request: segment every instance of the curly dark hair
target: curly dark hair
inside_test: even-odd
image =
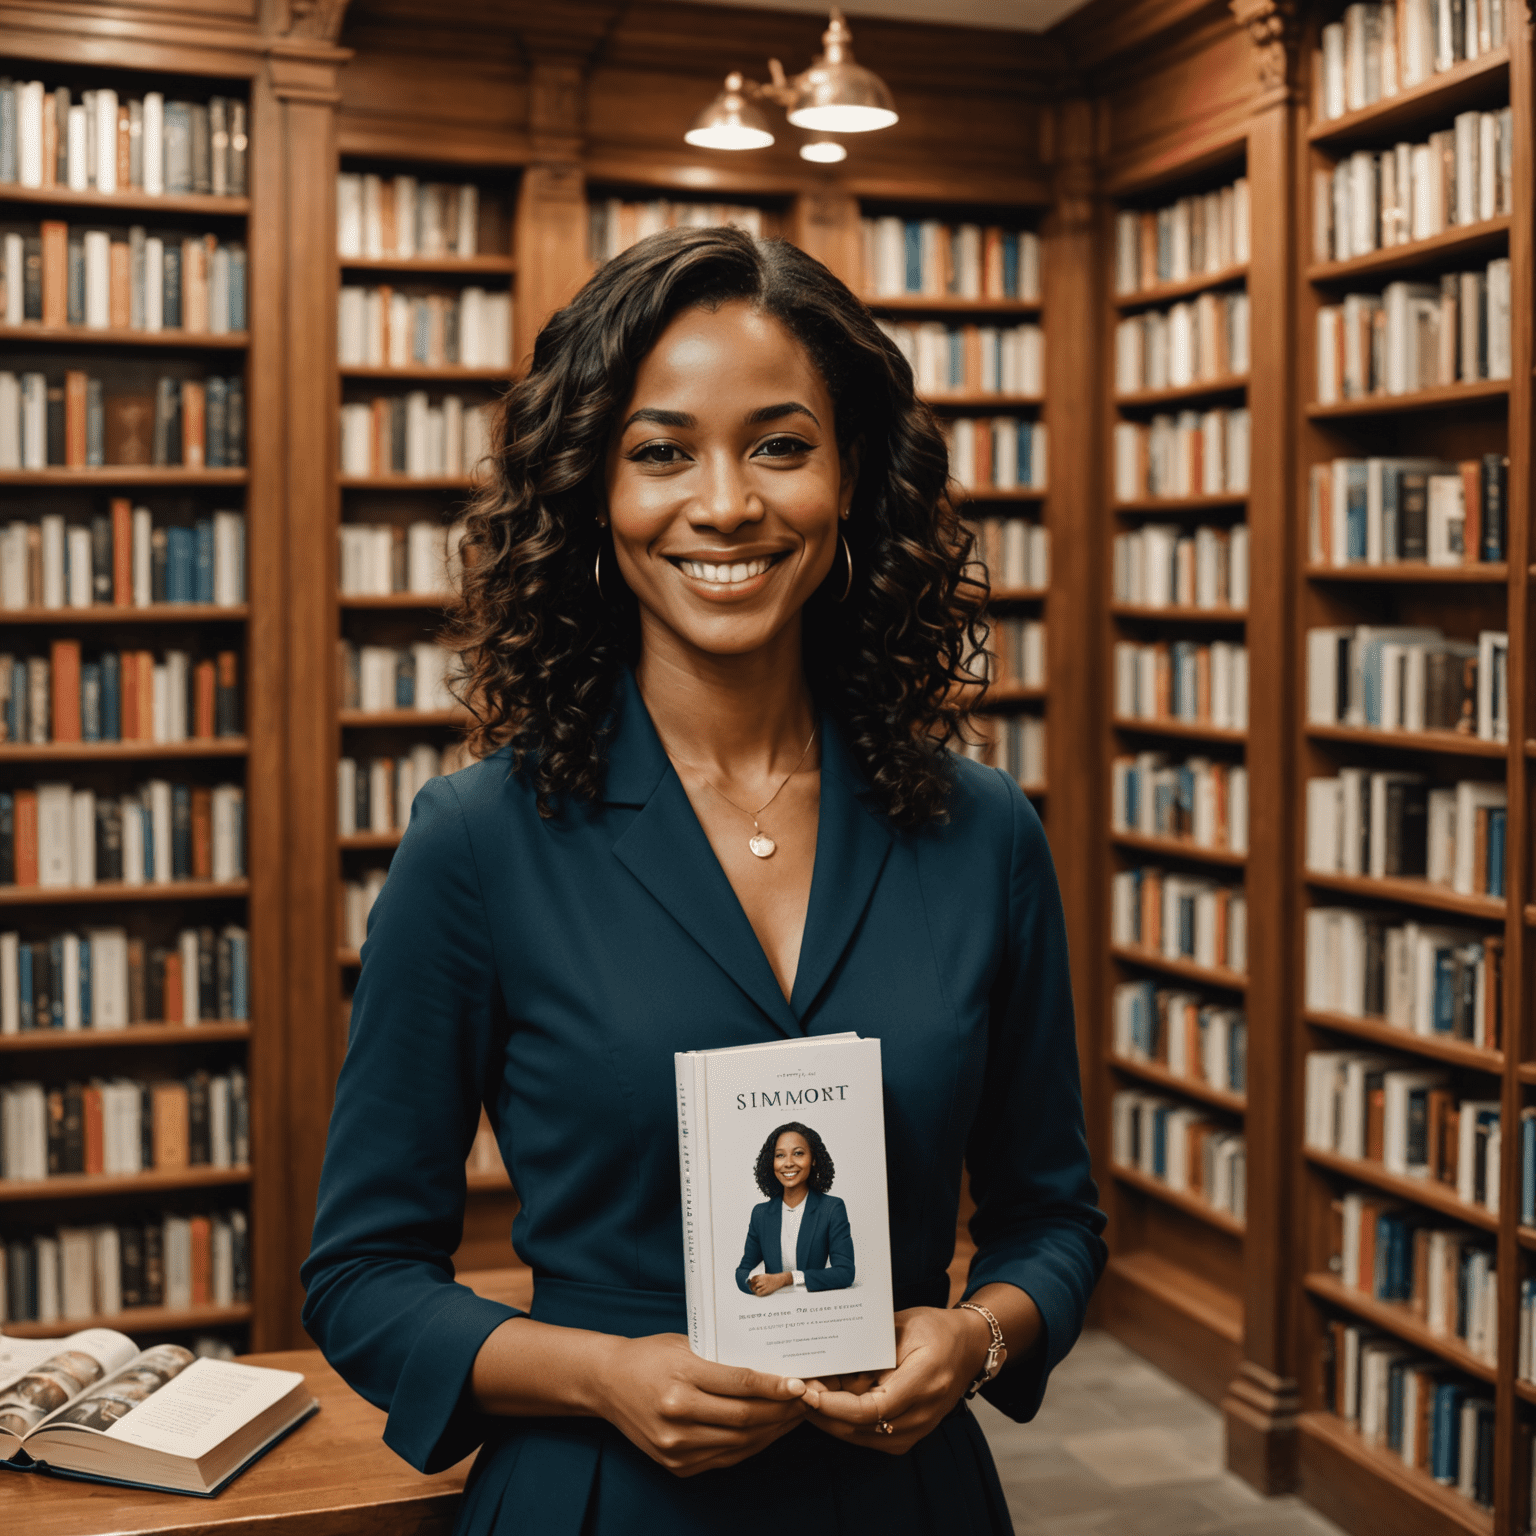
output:
[[[778,1127],[770,1133],[757,1158],[754,1173],[755,1180],[762,1193],[770,1199],[781,1194],[782,1189],[772,1170],[777,1139],[786,1132],[794,1132],[804,1139],[811,1153],[812,1166],[808,1181],[810,1189],[818,1193],[825,1193],[831,1188],[835,1174],[835,1167],[822,1139],[814,1130],[799,1122],[789,1122]]]
[[[948,745],[974,702],[987,582],[972,558],[975,539],[949,500],[947,448],[930,411],[916,396],[911,368],[866,308],[826,267],[794,246],[721,227],[657,232],[612,259],[541,329],[529,373],[508,391],[495,418],[484,481],[467,514],[462,595],[445,640],[459,655],[458,696],[470,712],[469,746],[479,756],[511,742],[515,771],[530,763],[541,815],[552,816],[558,797],[600,795],[617,678],[639,649],[638,604],[614,573],[604,600],[593,580],[594,560],[609,538],[601,524],[606,453],[642,361],[671,320],[687,309],[744,300],[780,321],[807,350],[833,398],[839,450],[860,446],[860,471],[846,528],[854,574],[852,590],[841,604],[842,562],[807,604],[802,617],[809,683],[819,707],[835,716],[891,820],[906,827],[943,815],[949,782]]]

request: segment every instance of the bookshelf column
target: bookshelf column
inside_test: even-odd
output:
[[[272,54],[268,81],[278,130],[271,135],[281,181],[278,224],[283,255],[282,372],[285,529],[283,565],[289,638],[286,761],[288,808],[284,854],[287,870],[284,1090],[288,1159],[286,1196],[288,1249],[280,1283],[269,1284],[267,1295],[280,1312],[285,1344],[301,1344],[298,1266],[307,1251],[339,1054],[335,1017],[336,905],[332,865],[314,852],[334,846],[336,806],[334,764],[336,592],[335,495],[335,201],[337,70],[348,54],[322,40],[284,44]]]
[[[1230,1467],[1265,1493],[1282,1492],[1294,1483],[1297,1398],[1286,1293],[1274,1280],[1286,1270],[1291,1224],[1287,1155],[1294,1121],[1286,1044],[1286,1023],[1295,976],[1289,942],[1294,782],[1290,750],[1294,689],[1286,672],[1290,648],[1293,550],[1287,514],[1293,455],[1292,267],[1296,233],[1292,169],[1299,129],[1296,83],[1297,21],[1290,0],[1231,0],[1234,19],[1249,32],[1259,82],[1246,144],[1251,211],[1249,408],[1252,422],[1249,509],[1250,567],[1248,629],[1250,707],[1247,760],[1250,788],[1249,869],[1249,1018],[1248,1081],[1264,1088],[1249,1094],[1247,1107],[1248,1205],[1244,1275],[1243,1363],[1224,1400]]]
[[[1103,968],[1096,963],[1096,936],[1103,924],[1102,883],[1098,870],[1074,852],[1092,846],[1107,817],[1102,773],[1083,773],[1083,764],[1095,762],[1103,680],[1095,639],[1105,619],[1095,511],[1102,493],[1098,470],[1102,459],[1093,429],[1101,382],[1096,371],[1101,349],[1092,102],[1074,98],[1055,108],[1054,204],[1046,220],[1044,290],[1052,342],[1046,356],[1046,391],[1054,437],[1050,474],[1053,535],[1048,672],[1047,782],[1052,788],[1050,825],[1074,965],[1073,985],[1082,1061],[1093,1060],[1093,1023],[1103,1012]],[[1090,1091],[1087,1108],[1090,1116],[1102,1116],[1106,1106]]]

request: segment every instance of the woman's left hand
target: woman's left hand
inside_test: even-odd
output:
[[[790,1271],[773,1275],[756,1275],[748,1281],[754,1294],[760,1297],[770,1295],[793,1283],[793,1275]]]
[[[829,1390],[818,1382],[808,1382],[804,1401],[813,1409],[808,1419],[838,1439],[897,1455],[906,1453],[949,1414],[978,1375],[987,1356],[991,1331],[974,1311],[916,1307],[895,1315],[897,1364],[893,1369],[860,1377],[844,1376],[841,1390]],[[882,1422],[892,1425],[891,1433],[876,1432],[875,1426]]]

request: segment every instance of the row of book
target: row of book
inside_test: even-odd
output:
[[[245,928],[231,924],[217,930],[211,926],[181,929],[170,944],[151,943],[121,927],[98,927],[25,940],[17,931],[0,932],[0,1036],[50,1030],[121,1030],[140,1023],[198,1024],[249,1018],[249,938]]]
[[[1044,688],[1046,684],[1046,626],[1038,621],[1013,618],[993,620],[989,638],[989,684],[999,688]]]
[[[407,525],[343,523],[339,530],[339,583],[342,596],[376,596],[407,592],[427,596],[446,595],[457,589],[462,571],[459,550],[466,529],[462,521],[450,527],[423,519]]]
[[[81,889],[118,881],[130,887],[187,880],[233,881],[245,876],[244,791],[238,784],[190,785],[155,779],[122,796],[105,796],[65,783],[41,783],[34,788],[0,791],[0,885],[47,889]]]
[[[877,323],[910,365],[918,393],[937,398],[949,394],[997,394],[1038,397],[1044,390],[1044,331],[1039,325],[1028,323],[1002,327],[967,324],[958,326],[936,321],[912,324],[882,319]]]
[[[342,476],[357,478],[402,475],[413,479],[470,475],[488,452],[492,405],[467,403],[462,397],[450,393],[433,402],[426,391],[418,390],[404,395],[342,404],[340,412],[340,459]]]
[[[461,743],[442,748],[430,743],[419,742],[395,756],[360,757],[342,756],[338,761],[338,833],[343,836],[403,830],[408,823],[414,796],[428,780],[464,767],[469,760]]]
[[[977,538],[976,553],[985,566],[990,584],[994,587],[1044,590],[1049,586],[1051,577],[1050,556],[1051,543],[1049,529],[1039,523],[1016,517],[993,517],[975,520],[974,526]]]
[[[0,1279],[0,1323],[84,1321],[142,1307],[182,1310],[206,1306],[227,1306],[250,1301],[251,1263],[248,1217],[242,1209],[187,1216],[171,1213],[149,1221],[69,1227],[7,1241]]]
[[[1509,379],[1511,371],[1511,267],[1507,256],[1491,260],[1484,270],[1443,274],[1436,283],[1401,281],[1390,283],[1379,293],[1347,294],[1341,304],[1321,306],[1317,313],[1317,403],[1326,405],[1375,396],[1400,396],[1460,382]]]
[[[389,177],[369,173],[339,172],[337,179],[337,250],[341,258],[467,258],[481,254],[480,229],[483,209],[478,187],[472,183],[454,184],[422,181],[407,173]]]
[[[510,293],[469,285],[453,292],[404,292],[389,286],[341,286],[338,311],[338,359],[340,366],[405,367],[416,365],[435,367],[457,366],[511,369],[512,302]]]
[[[1205,292],[1191,301],[1174,304],[1168,310],[1150,310],[1120,319],[1115,330],[1115,390],[1122,395],[1223,381],[1248,373],[1250,350],[1249,301],[1245,291]]]
[[[51,467],[148,466],[196,469],[241,467],[245,460],[245,410],[243,381],[237,376],[190,379],[161,376],[149,392],[106,394],[103,381],[82,370],[68,370],[56,384],[41,370],[18,375],[0,370],[0,469],[40,470]]]
[[[860,220],[865,291],[873,299],[918,295],[937,298],[1038,301],[1041,293],[1041,244],[1037,233],[964,222],[952,226],[938,220],[914,220],[885,215]]]
[[[1308,1052],[1305,1075],[1305,1144],[1308,1148],[1380,1164],[1387,1173],[1448,1186],[1462,1203],[1498,1213],[1501,1145],[1499,1100],[1461,1098],[1444,1070],[1424,1067],[1390,1055],[1346,1050]]]
[[[959,746],[965,755],[1000,769],[1028,792],[1041,791],[1046,783],[1046,721],[1040,716],[1025,713],[999,714],[974,714],[967,723],[966,738]]]
[[[1043,422],[1001,416],[948,418],[938,423],[948,446],[951,476],[964,489],[974,491],[997,490],[1044,490],[1047,484],[1048,462],[1048,429]]]
[[[1493,1238],[1462,1229],[1435,1225],[1431,1214],[1372,1191],[1352,1190],[1332,1203],[1334,1254],[1331,1265],[1342,1284],[1374,1300],[1402,1306],[1435,1335],[1461,1340],[1472,1355],[1490,1364],[1497,1364],[1497,1279]]]
[[[1248,729],[1248,653],[1246,645],[1225,641],[1202,642],[1177,640],[1146,643],[1119,641],[1114,645],[1114,713],[1124,719],[1179,721],[1235,731]]]
[[[1494,1502],[1495,1404],[1488,1390],[1464,1380],[1445,1364],[1417,1353],[1396,1339],[1360,1325],[1336,1321],[1331,1325],[1324,1358],[1325,1400],[1331,1411],[1357,1429],[1365,1445],[1395,1453],[1405,1466],[1422,1470],[1438,1483],[1489,1509]]]
[[[1117,984],[1112,995],[1112,1053],[1120,1059],[1160,1065],[1175,1075],[1219,1090],[1239,1094],[1246,1093],[1247,1022],[1243,1010],[1211,1003],[1195,992],[1157,985],[1149,980]]]
[[[1246,1139],[1204,1111],[1159,1095],[1138,1090],[1123,1090],[1112,1095],[1112,1161],[1166,1184],[1172,1191],[1189,1195],[1241,1221],[1246,1217]]]
[[[203,1166],[222,1168],[243,1167],[249,1162],[250,1128],[248,1080],[238,1067],[222,1072],[197,1071],[183,1078],[101,1079],[49,1087],[40,1082],[22,1081],[0,1086],[0,1179],[27,1180],[82,1174],[128,1175]]]
[[[112,498],[109,514],[93,516],[88,524],[67,522],[62,514],[44,514],[36,523],[17,519],[0,526],[0,609],[89,607],[99,604],[141,608],[160,603],[193,603],[235,606],[246,601],[244,514],[223,509],[189,523],[157,523],[149,507],[133,507],[129,498]]]
[[[248,159],[247,104],[243,99],[214,95],[206,102],[167,100],[160,90],[125,99],[108,87],[84,91],[76,100],[67,87],[0,77],[0,183],[106,193],[141,191],[146,194],[246,196]]]
[[[1249,536],[1245,523],[1226,527],[1200,525],[1192,530],[1182,525],[1149,523],[1114,537],[1112,549],[1112,586],[1115,602],[1158,609],[1173,606],[1214,610],[1223,609],[1246,610],[1249,593]]]
[[[1316,873],[1385,878],[1417,878],[1464,895],[1504,896],[1506,865],[1507,790],[1503,781],[1461,780],[1453,786],[1432,787],[1423,773],[1347,768],[1334,777],[1308,779],[1306,787],[1306,868]]]
[[[1121,502],[1206,495],[1245,495],[1249,488],[1251,420],[1248,408],[1219,408],[1202,412],[1192,411],[1154,415],[1148,423],[1116,422],[1113,434],[1113,468],[1116,499]]]
[[[1492,1050],[1501,1048],[1504,939],[1499,935],[1349,907],[1313,906],[1305,913],[1305,1004],[1308,1009],[1370,1019],[1415,1035],[1460,1040]]]
[[[1430,135],[1424,144],[1398,143],[1388,150],[1358,150],[1329,169],[1314,173],[1313,259],[1320,263],[1342,261],[1440,235],[1448,229],[1465,227],[1511,213],[1513,186],[1513,127],[1510,107],[1491,112],[1468,111],[1457,115],[1453,127]]]
[[[1162,751],[1117,756],[1111,763],[1111,824],[1114,831],[1188,841],[1197,847],[1246,853],[1248,848],[1249,799],[1246,767],[1199,756],[1172,763]]]
[[[1142,949],[1165,959],[1188,961],[1207,968],[1246,972],[1246,901],[1240,887],[1224,885],[1207,877],[1187,875],[1149,866],[1115,872],[1111,890],[1111,939],[1116,945]]]
[[[1506,556],[1508,457],[1492,453],[1458,463],[1426,458],[1337,459],[1312,465],[1309,477],[1309,558],[1313,563],[1337,566],[1421,562],[1440,567],[1503,561]]]
[[[1504,0],[1386,0],[1382,3],[1355,3],[1346,8],[1340,21],[1323,26],[1312,75],[1317,95],[1314,105],[1315,116],[1329,121],[1395,96],[1468,59],[1474,59],[1506,45]]]
[[[1155,210],[1127,210],[1117,213],[1115,231],[1115,293],[1123,298],[1170,283],[1182,283],[1248,263],[1250,220],[1248,180],[1243,176],[1217,190],[1189,196]]]
[[[152,650],[102,651],[94,660],[83,660],[80,640],[55,640],[46,655],[18,656],[0,651],[0,742],[23,743],[126,741],[178,742],[241,735],[242,726],[235,651],[195,661],[189,652],[168,648],[158,662]]]
[[[1495,743],[1508,741],[1508,633],[1482,630],[1475,643],[1449,640],[1437,628],[1363,625],[1351,627],[1316,627],[1307,632],[1307,723],[1386,731],[1452,731]]]
[[[363,873],[360,878],[343,881],[341,892],[340,930],[342,947],[355,950],[361,949],[367,937],[368,918],[373,905],[383,888],[388,873],[387,869],[375,868]]]
[[[246,249],[240,242],[221,242],[215,234],[192,236],[151,234],[137,224],[124,231],[72,228],[63,221],[43,221],[36,236],[17,229],[0,233],[0,315],[8,326],[36,322],[49,327],[111,328],[156,333],[175,329],[196,334],[227,334],[246,330],[248,281]]]
[[[449,652],[434,642],[419,642],[410,646],[361,645],[346,639],[338,641],[340,708],[376,712],[395,710],[443,711],[456,706],[448,685],[453,659]]]
[[[598,265],[619,254],[644,237],[667,229],[734,227],[760,239],[769,233],[762,207],[700,200],[655,199],[635,200],[610,197],[588,199],[589,256]]]

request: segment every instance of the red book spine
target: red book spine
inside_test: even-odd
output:
[[[120,497],[111,501],[113,564],[113,603],[118,606],[131,606],[133,585],[132,572],[132,515],[131,500]]]
[[[56,742],[81,742],[80,680],[81,660],[80,642],[76,640],[54,640],[51,647],[52,739]]]

